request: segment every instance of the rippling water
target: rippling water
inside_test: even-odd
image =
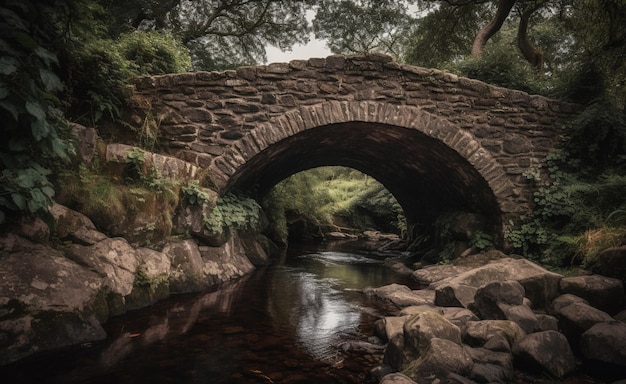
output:
[[[380,363],[382,353],[345,352],[340,346],[347,341],[366,341],[372,334],[372,322],[389,308],[379,301],[367,299],[359,290],[369,286],[378,286],[401,281],[401,277],[382,265],[382,259],[348,252],[328,251],[296,251],[284,256],[282,261],[214,291],[196,295],[177,296],[152,306],[111,319],[105,326],[109,337],[106,341],[33,357],[11,366],[0,368],[0,378],[7,383],[295,383],[317,382],[332,383],[359,383],[374,382],[367,372]]]

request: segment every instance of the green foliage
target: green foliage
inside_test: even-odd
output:
[[[191,58],[185,46],[171,35],[165,33],[154,31],[144,31],[146,32],[135,31],[135,32],[123,34],[117,40],[114,48],[119,51],[122,57],[128,61],[129,69],[136,75],[158,75],[163,74],[185,72],[191,69]]]
[[[203,223],[211,232],[220,234],[232,229],[248,229],[257,226],[261,217],[261,208],[255,200],[229,194],[218,198],[216,207],[211,212],[210,216],[204,218]]]
[[[55,71],[59,60],[47,47],[49,35],[42,25],[55,12],[53,8],[30,1],[6,1],[0,8],[0,29],[2,33],[0,43],[0,116],[3,126],[3,139],[0,145],[0,162],[2,170],[0,177],[0,223],[4,222],[8,213],[21,213],[46,215],[55,192],[49,177],[54,169],[67,160],[74,150],[69,140],[69,131],[59,108],[60,102],[56,95],[64,87]]]
[[[182,187],[181,189],[183,193],[185,200],[190,204],[203,204],[209,202],[210,198],[208,194],[200,188],[198,180],[191,180],[188,185]]]
[[[374,229],[401,233],[406,227],[403,211],[395,199],[380,183],[368,176],[353,169],[342,167],[320,167],[293,175],[276,185],[263,200],[263,208],[270,221],[270,232],[277,242],[286,243],[288,231],[286,217],[298,217],[307,221],[309,229],[317,231],[321,228],[336,230],[340,226],[350,225],[354,229],[361,230]]]

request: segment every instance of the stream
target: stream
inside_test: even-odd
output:
[[[329,247],[322,248],[310,246],[291,250],[271,265],[212,291],[196,294],[174,296],[155,305],[112,318],[105,325],[107,340],[34,356],[0,369],[1,381],[9,383],[284,383],[374,383],[378,381],[369,371],[382,363],[383,351],[373,336],[373,321],[393,310],[388,303],[366,297],[360,290],[369,286],[376,287],[396,282],[409,285],[413,284],[383,265],[384,257]],[[366,350],[353,346],[373,344],[375,348]]]

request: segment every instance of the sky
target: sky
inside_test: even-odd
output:
[[[278,62],[288,62],[292,60],[298,59],[321,58],[327,57],[332,54],[326,46],[324,41],[316,39],[312,36],[311,37],[309,43],[305,45],[295,45],[291,51],[282,52],[280,49],[273,47],[266,47],[267,59],[267,64]]]

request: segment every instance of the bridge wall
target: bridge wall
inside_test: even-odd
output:
[[[147,108],[138,112],[137,122],[148,113],[157,118],[159,125],[158,141],[163,151],[210,170],[210,176],[218,188],[229,188],[251,159],[285,139],[305,131],[340,123],[361,122],[405,128],[409,131],[417,131],[444,144],[470,163],[486,181],[496,197],[500,211],[506,216],[515,216],[529,211],[530,203],[529,184],[523,174],[541,161],[559,145],[562,131],[568,119],[576,112],[575,106],[518,91],[491,86],[482,82],[435,70],[400,64],[383,55],[337,56],[272,64],[221,72],[201,72],[142,78],[137,82],[135,95]],[[447,159],[437,158],[436,162],[445,163]],[[370,145],[378,145],[374,137]]]

